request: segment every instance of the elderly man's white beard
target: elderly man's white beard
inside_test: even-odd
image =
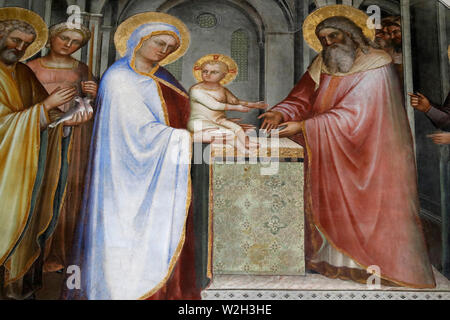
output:
[[[322,55],[325,64],[328,70],[332,73],[345,73],[349,72],[353,65],[356,57],[356,50],[357,48],[353,41],[349,37],[345,37],[345,43],[341,44],[335,44],[328,47],[323,50]]]

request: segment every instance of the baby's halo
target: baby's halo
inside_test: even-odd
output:
[[[198,83],[202,81],[202,68],[206,65],[210,63],[218,63],[220,62],[225,64],[228,68],[228,72],[224,78],[220,82],[221,85],[225,85],[232,82],[236,78],[238,74],[238,67],[235,61],[231,57],[221,54],[209,54],[200,58],[194,65],[193,70],[193,74]]]

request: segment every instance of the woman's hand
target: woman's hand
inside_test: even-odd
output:
[[[429,111],[431,107],[431,104],[429,100],[423,94],[419,93],[416,94],[410,93],[407,94],[412,98],[410,98],[411,104],[412,107],[420,111],[425,112],[425,113]]]
[[[432,141],[436,144],[443,145],[450,144],[450,132],[438,132],[440,133],[436,133],[428,135],[427,136],[427,137],[432,139]]]
[[[288,121],[290,122],[286,122],[279,125],[279,128],[283,127],[285,127],[278,131],[279,138],[288,137],[290,137],[302,132],[302,121]]]
[[[91,106],[90,105],[90,100],[86,98],[83,99],[79,97],[78,97],[74,99],[79,103],[82,108],[82,109],[75,113],[71,119],[69,120],[64,121],[64,125],[67,126],[75,126],[86,122],[90,120],[93,116],[93,110]]]
[[[69,120],[63,122],[64,126],[74,126],[79,125],[88,121],[93,117],[93,113],[91,112],[78,112]]]
[[[263,123],[262,124],[261,129],[269,131],[278,127],[279,125],[283,120],[283,116],[280,112],[274,111],[269,111],[259,116],[258,119],[264,119]]]
[[[193,141],[199,143],[204,143],[221,144],[225,145],[227,141],[229,141],[234,138],[234,134],[231,132],[226,131],[224,132],[217,128],[208,128],[201,131],[198,131],[193,134]]]
[[[97,83],[94,81],[82,81],[81,84],[81,88],[83,93],[92,97],[92,99],[95,99],[97,95],[98,87]]]
[[[70,87],[61,89],[62,88],[58,87],[43,101],[44,108],[48,111],[66,103],[72,100],[76,94],[77,93],[75,88],[74,87]]]

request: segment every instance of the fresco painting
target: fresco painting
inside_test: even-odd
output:
[[[364,299],[450,299],[450,178],[449,174],[450,6],[447,0],[291,0],[67,1],[63,0],[21,1],[3,0],[0,5],[0,300],[241,300]]]

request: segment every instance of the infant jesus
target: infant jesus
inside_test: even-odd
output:
[[[246,125],[241,126],[234,122],[226,118],[225,111],[229,110],[232,111],[249,112],[251,108],[264,109],[268,106],[263,102],[249,102],[240,100],[236,97],[226,88],[223,85],[232,81],[237,76],[237,64],[229,57],[218,54],[212,54],[203,57],[196,62],[194,69],[194,76],[199,82],[191,87],[189,94],[191,111],[190,118],[187,127],[189,131],[194,133],[208,129],[216,129],[220,132],[226,134],[231,132],[237,139],[237,147],[242,150],[247,150],[251,145],[256,146],[257,144],[250,141],[249,137],[245,133],[243,127],[247,128],[252,126]]]

